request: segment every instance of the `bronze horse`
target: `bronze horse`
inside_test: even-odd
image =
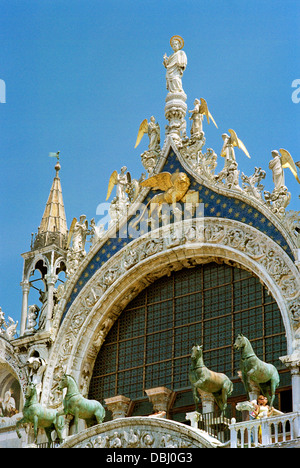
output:
[[[225,374],[212,371],[205,366],[203,358],[203,346],[196,345],[192,348],[191,361],[192,361],[189,374],[189,378],[192,385],[193,396],[197,412],[199,409],[199,402],[198,389],[204,392],[213,394],[215,401],[222,412],[224,412],[227,406],[227,399],[233,390],[233,385],[230,379]]]
[[[51,436],[51,431],[56,430],[58,436],[61,444],[63,441],[63,437],[62,433],[64,428],[64,418],[60,417],[57,418],[57,410],[44,408],[38,401],[37,393],[35,384],[31,383],[27,386],[25,397],[25,404],[23,410],[23,418],[16,423],[16,431],[19,438],[22,438],[18,427],[24,424],[32,423],[34,428],[35,443],[37,442],[38,428],[44,428],[48,441],[48,447],[50,447],[52,441]]]
[[[241,350],[241,354],[240,369],[242,373],[242,378],[246,392],[249,393],[251,386],[250,380],[259,386],[261,393],[268,398],[268,403],[272,408],[275,396],[275,391],[279,384],[280,380],[277,369],[271,364],[266,363],[260,360],[256,355],[249,340],[243,335],[239,333],[234,344],[234,349]]]
[[[95,400],[89,400],[83,397],[80,393],[77,384],[72,376],[64,374],[60,382],[59,387],[60,391],[67,387],[67,392],[63,401],[64,410],[63,410],[57,414],[57,418],[58,417],[69,414],[74,416],[75,426],[75,430],[78,434],[78,419],[84,419],[89,427],[91,425],[96,421],[98,424],[102,423],[105,417],[105,410],[101,403]]]

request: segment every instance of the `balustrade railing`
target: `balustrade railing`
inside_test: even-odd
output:
[[[289,413],[274,417],[251,420],[237,423],[233,417],[229,426],[230,432],[230,442],[231,448],[252,448],[260,446],[267,446],[277,443],[295,440],[300,437],[300,413]]]

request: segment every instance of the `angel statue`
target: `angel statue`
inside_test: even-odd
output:
[[[269,167],[272,171],[273,175],[273,181],[275,186],[274,191],[280,191],[281,188],[285,186],[285,182],[284,169],[289,168],[293,174],[299,184],[300,182],[298,175],[296,165],[294,162],[292,157],[288,151],[284,149],[279,149],[279,153],[276,149],[271,152],[273,159],[269,162]]]
[[[229,164],[233,161],[236,161],[234,148],[235,146],[241,149],[246,155],[246,156],[250,158],[250,156],[245,146],[241,140],[237,137],[237,135],[234,130],[230,129],[228,129],[230,135],[223,133],[222,137],[224,141],[223,146],[221,152],[221,156],[226,158],[226,161],[224,165]]]
[[[163,59],[163,64],[166,69],[166,86],[168,91],[172,93],[180,92],[183,93],[182,83],[182,79],[183,73],[187,65],[187,58],[185,53],[182,49],[184,45],[184,41],[182,37],[178,36],[173,36],[170,40],[170,44],[174,52],[171,56],[167,57],[165,53]]]
[[[81,262],[86,255],[85,247],[86,239],[87,235],[91,234],[88,228],[88,222],[85,215],[81,215],[79,221],[75,217],[72,221],[68,236],[66,248],[68,250],[67,257],[67,274],[69,278],[74,274],[78,267]],[[72,240],[72,245],[70,248],[71,242]]]
[[[85,248],[86,237],[89,233],[88,228],[88,222],[85,215],[81,215],[79,221],[75,218],[73,220],[70,229],[67,242],[67,247],[68,249],[73,238],[72,249],[75,252],[84,252]]]
[[[119,175],[116,170],[111,174],[109,182],[106,200],[106,202],[109,198],[115,185],[117,186],[116,195],[117,201],[120,203],[124,202],[125,204],[128,200],[127,199],[126,193],[128,185],[131,184],[131,176],[129,172],[128,173],[127,168],[128,167],[124,166],[121,168],[121,172]]]
[[[149,151],[155,151],[159,152],[160,150],[160,128],[159,124],[155,122],[155,118],[156,117],[152,116],[149,123],[146,118],[141,123],[139,129],[135,146],[135,148],[138,146],[144,134],[148,133],[149,139]]]
[[[209,110],[206,102],[204,98],[200,98],[200,100],[196,98],[194,102],[194,109],[188,112],[191,113],[190,120],[192,120],[191,135],[192,138],[199,138],[203,132],[203,128],[202,123],[205,114],[209,125],[210,121],[210,118],[213,122],[217,129],[218,127]]]

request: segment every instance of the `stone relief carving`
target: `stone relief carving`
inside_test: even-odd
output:
[[[9,341],[13,339],[15,337],[18,324],[18,320],[16,323],[11,317],[8,316],[8,320],[6,323],[4,312],[3,313],[1,306],[0,309],[0,337],[2,336],[3,337]]]
[[[186,448],[195,447],[190,440],[179,435],[172,435],[168,434],[164,435],[158,433],[154,431],[146,430],[138,430],[129,429],[125,430],[112,432],[107,435],[100,436],[100,435],[93,437],[89,440],[77,445],[76,448]]]
[[[67,440],[62,446],[68,448],[162,448],[215,448],[222,445],[217,439],[211,437],[205,432],[171,420],[153,416],[147,417],[121,417],[116,420],[104,423],[89,429]]]
[[[246,193],[255,198],[261,201],[263,201],[262,192],[264,188],[264,187],[261,183],[261,182],[266,176],[266,172],[260,168],[256,167],[253,175],[251,176],[246,176],[242,171],[241,179],[242,177],[242,183],[243,181],[242,187],[245,192]]]

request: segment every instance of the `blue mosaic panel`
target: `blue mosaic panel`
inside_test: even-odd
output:
[[[199,192],[199,201],[204,207],[204,216],[209,217],[225,218],[235,220],[244,223],[257,229],[271,238],[293,259],[291,250],[286,241],[278,229],[257,209],[236,198],[222,195],[217,193],[203,185],[199,184],[182,166],[173,150],[171,150],[162,172],[168,172],[173,173],[177,171],[185,172],[191,181],[190,190],[194,190]],[[66,306],[62,319],[63,320],[67,313],[70,306],[85,285],[98,269],[102,267],[109,259],[125,246],[133,240],[133,236],[127,236],[127,225],[120,234],[118,231],[115,238],[110,238],[106,243],[94,256],[85,270],[82,274],[74,288]],[[144,202],[145,206],[159,191],[150,190]],[[174,220],[173,216],[171,213],[170,222]],[[137,217],[140,217],[138,212]],[[139,224],[136,228],[139,229]]]

